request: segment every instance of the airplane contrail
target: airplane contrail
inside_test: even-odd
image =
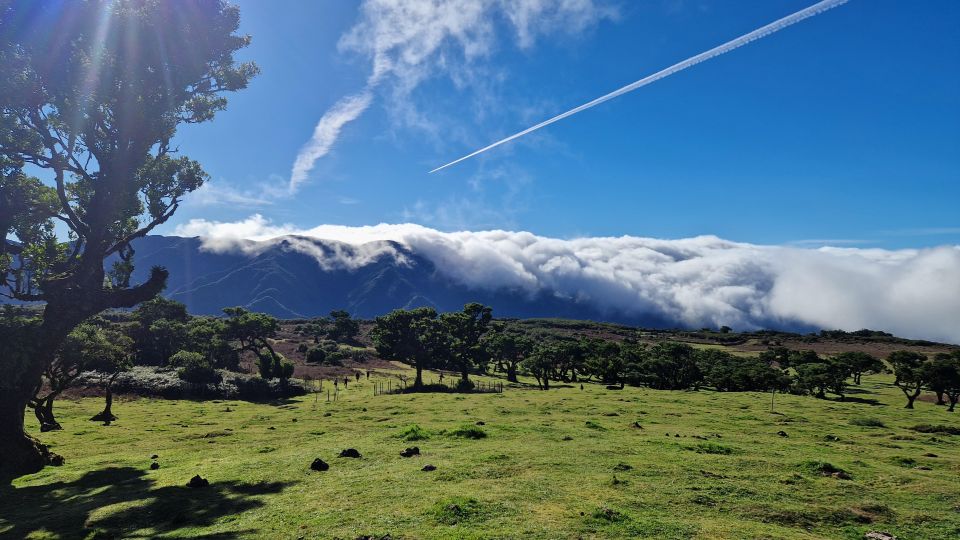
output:
[[[701,53],[577,107],[489,145],[430,171],[434,173],[463,161],[563,119],[678,72],[738,48],[751,42],[760,39],[801,21],[846,3],[849,0],[824,0],[811,6],[787,16],[711,49]]]

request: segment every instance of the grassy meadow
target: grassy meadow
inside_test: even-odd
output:
[[[660,391],[632,388],[616,391],[594,384],[562,386],[545,392],[526,386],[508,386],[503,394],[373,395],[373,380],[351,384],[329,403],[325,392],[270,405],[228,401],[121,400],[115,407],[119,420],[109,427],[87,420],[103,406],[97,397],[59,403],[63,431],[42,435],[67,462],[0,488],[0,538],[381,538],[761,538],[862,538],[867,531],[887,531],[905,539],[942,539],[960,536],[960,436],[911,430],[918,424],[960,425],[944,408],[922,401],[910,412],[888,376],[871,376],[846,403],[778,393],[772,413],[770,394]],[[208,488],[192,489],[185,485],[196,473],[211,481]],[[318,457],[330,464],[328,472],[311,472],[309,464]],[[360,460],[336,457],[346,447],[361,451]],[[405,459],[398,453],[415,444],[422,455]],[[154,453],[161,468],[149,470]],[[850,478],[829,475],[839,468]]]

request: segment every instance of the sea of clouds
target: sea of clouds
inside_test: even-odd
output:
[[[383,256],[404,257],[383,240],[395,242],[432,261],[440,272],[470,288],[489,290],[505,288],[532,295],[547,293],[592,305],[602,312],[656,316],[689,327],[728,325],[739,330],[807,326],[829,329],[880,329],[905,337],[960,343],[960,246],[894,250],[826,247],[815,249],[785,246],[768,246],[734,242],[711,236],[671,240],[627,236],[560,239],[504,230],[444,232],[414,224],[383,224],[357,227],[322,225],[307,230],[273,223],[257,214],[237,223],[192,220],[176,228],[175,235],[202,238],[205,250],[256,253],[284,239],[293,248],[316,257],[320,270],[335,267],[356,268]],[[345,243],[346,248],[320,249],[309,238]]]

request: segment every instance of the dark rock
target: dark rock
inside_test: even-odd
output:
[[[622,390],[622,388],[618,385],[609,385],[605,387],[608,390]]]
[[[150,465],[150,470],[158,470],[160,467],[159,463],[155,461]]]
[[[679,434],[675,434],[674,436],[675,438],[679,438],[682,436]]]
[[[478,426],[484,426],[485,424],[485,422],[483,421],[477,421],[476,424]]]
[[[851,480],[852,478],[850,474],[844,471],[836,471],[838,472],[834,472],[829,476],[831,476],[838,479],[845,480]]]
[[[325,412],[323,415],[323,417],[328,417],[332,416],[332,413],[329,412]]]
[[[153,455],[152,455],[150,459],[155,460],[159,458],[160,457],[156,454],[155,454]]]
[[[436,466],[428,464],[429,465],[425,465],[421,470],[427,472],[434,471],[438,468]]]
[[[65,465],[65,460],[63,456],[57,454],[51,453],[49,456],[48,461],[49,465],[53,466],[57,466],[57,467]]]
[[[418,447],[409,447],[400,453],[401,456],[406,458],[415,456],[420,455],[420,451]]]
[[[292,421],[294,423],[298,422],[298,419],[297,418],[293,418]]]
[[[269,429],[267,430],[273,430],[277,429],[273,426],[271,426],[267,428]]]
[[[561,439],[564,441],[572,441],[573,439],[573,437],[568,435],[569,436],[565,436]]]
[[[777,434],[778,435],[782,437],[789,437],[789,436],[786,432],[781,430],[782,431],[778,431]]]
[[[637,429],[643,430],[644,429],[642,426],[639,422],[640,421],[637,421],[633,423],[632,426],[633,427]]]
[[[320,472],[329,470],[329,464],[317,457],[310,466],[311,470]]]
[[[826,441],[831,442],[836,442],[840,441],[840,437],[839,437],[835,435],[829,435],[829,434],[824,437],[825,442]]]
[[[187,487],[194,488],[204,488],[209,486],[210,484],[207,479],[203,478],[199,475],[195,475],[187,484]]]
[[[348,448],[340,452],[339,457],[348,458],[362,458],[361,454],[357,450],[352,448]]]
[[[938,455],[933,453],[926,453],[923,455],[924,457],[937,458],[938,456]]]
[[[631,465],[624,463],[619,463],[613,467],[614,472],[615,471],[627,471],[632,470],[633,467]]]

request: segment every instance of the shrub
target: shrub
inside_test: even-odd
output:
[[[487,437],[487,433],[477,426],[471,425],[465,425],[448,432],[448,435],[454,437],[473,439],[481,439]]]
[[[297,352],[302,354],[307,352],[309,348],[307,344],[303,343],[300,343],[297,348]]]
[[[199,353],[181,350],[169,358],[169,364],[173,367],[178,368],[178,375],[182,380],[196,384],[216,384],[221,382],[222,378],[208,359]]]
[[[309,350],[306,356],[306,362],[314,364],[324,364],[327,359],[327,353],[323,348],[319,347],[314,347]]]

